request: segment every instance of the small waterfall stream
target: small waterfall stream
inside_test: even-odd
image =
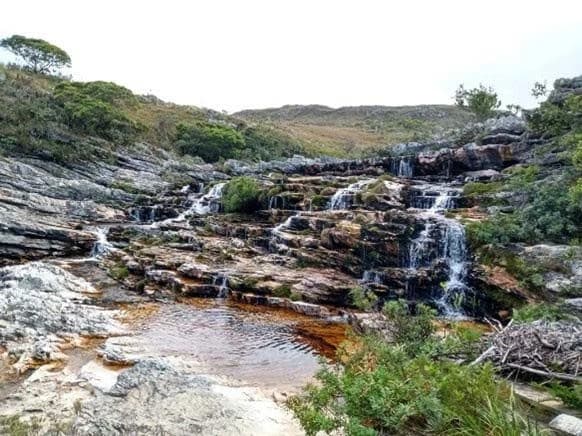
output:
[[[456,220],[444,217],[443,212],[456,206],[456,198],[460,195],[460,191],[444,186],[427,185],[420,188],[421,195],[413,196],[412,207],[427,210],[419,215],[424,218],[424,227],[416,238],[410,242],[408,252],[407,267],[413,270],[423,266],[427,266],[433,261],[443,260],[447,267],[447,279],[442,285],[442,293],[436,302],[441,311],[445,316],[454,317],[462,316],[464,312],[458,307],[464,298],[467,287],[465,283],[468,272],[468,255],[464,226]],[[429,245],[434,242],[439,246],[436,254],[431,251]]]
[[[348,209],[352,205],[353,201],[353,197],[360,192],[367,186],[374,182],[376,179],[365,179],[349,185],[348,187],[339,189],[336,192],[332,197],[330,201],[329,210],[339,210]]]
[[[108,241],[107,237],[108,233],[108,228],[104,227],[99,227],[93,230],[93,232],[96,235],[97,239],[92,248],[91,253],[91,258],[96,259],[100,258],[109,253],[115,250],[112,244]]]
[[[170,224],[185,221],[187,217],[193,214],[204,215],[219,212],[220,208],[220,201],[222,197],[223,190],[226,184],[225,182],[215,184],[205,195],[200,195],[200,192],[193,195],[193,203],[189,208],[174,218],[152,223],[152,227],[157,227],[161,224]],[[201,191],[205,188],[201,185]]]

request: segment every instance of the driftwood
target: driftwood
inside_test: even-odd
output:
[[[495,325],[495,331],[490,337],[487,344],[488,348],[471,364],[476,364],[486,360],[490,361],[499,369],[504,372],[516,371],[538,377],[575,382],[582,382],[581,366],[582,362],[582,322],[553,322],[537,321],[532,323],[516,325],[509,325],[504,328]]]

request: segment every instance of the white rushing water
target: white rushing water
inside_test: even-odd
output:
[[[413,176],[413,157],[403,157],[398,160],[398,164],[394,163],[393,167],[392,172],[399,177],[409,178]]]
[[[220,208],[220,201],[222,197],[223,191],[226,184],[224,181],[213,186],[206,194],[200,195],[200,193],[194,194],[191,207],[186,210],[176,217],[157,222],[152,223],[152,227],[157,227],[161,224],[168,224],[185,221],[191,214],[205,215],[211,213],[219,212]],[[201,188],[203,190],[203,184]]]
[[[108,241],[107,237],[109,229],[105,227],[99,227],[93,230],[93,232],[96,235],[97,239],[92,248],[91,255],[92,258],[99,258],[115,250],[112,244]]]
[[[422,209],[427,209],[422,215],[425,221],[424,228],[417,237],[410,242],[407,263],[408,268],[415,269],[427,265],[431,260],[435,260],[429,244],[437,243],[436,254],[447,266],[447,280],[442,285],[442,292],[437,304],[445,316],[454,317],[462,316],[462,310],[458,307],[464,296],[467,287],[465,283],[468,273],[468,254],[464,227],[457,220],[444,217],[443,212],[456,206],[456,199],[460,194],[458,190],[440,186],[428,185],[422,187],[422,195],[414,197],[413,206]],[[440,231],[440,237],[436,238]]]
[[[228,278],[226,274],[222,273],[218,273],[213,279],[213,285],[217,287],[218,289],[218,293],[217,297],[220,298],[227,298],[229,289],[228,284]]]
[[[352,205],[353,201],[353,197],[358,193],[362,191],[365,187],[369,185],[375,181],[375,179],[365,179],[349,185],[348,187],[337,190],[335,194],[331,197],[329,209],[332,210],[339,210],[348,209]]]

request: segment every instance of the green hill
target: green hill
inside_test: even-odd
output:
[[[298,139],[310,154],[326,154],[340,156],[350,155],[355,156],[370,153],[376,149],[400,142],[425,140],[454,128],[460,128],[475,118],[470,112],[455,106],[447,105],[429,105],[390,107],[386,106],[365,106],[333,108],[319,105],[288,105],[279,108],[256,110],[244,110],[233,115],[248,122],[265,124],[281,130]]]

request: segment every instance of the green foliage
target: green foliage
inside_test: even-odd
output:
[[[463,366],[448,360],[439,360],[421,352],[411,355],[403,349],[401,344],[389,345],[374,337],[363,337],[356,351],[344,349],[340,353],[339,360],[344,362],[344,366],[325,366],[316,376],[317,384],[309,385],[302,395],[292,398],[288,403],[308,435],[314,435],[321,431],[327,433],[337,432],[349,435],[378,435],[383,434],[400,435],[411,434],[520,436],[524,434],[535,435],[538,431],[522,415],[522,411],[505,383],[496,380],[491,365]],[[433,337],[425,341],[440,341]]]
[[[276,297],[285,298],[289,298],[291,295],[291,288],[289,284],[282,284],[274,289],[272,294]]]
[[[521,308],[513,310],[513,317],[514,321],[520,323],[527,323],[538,320],[553,321],[557,321],[567,319],[570,317],[558,306],[546,303],[542,303],[540,304],[532,304],[524,306]]]
[[[506,244],[512,242],[523,242],[532,243],[545,242],[566,243],[582,236],[582,206],[578,192],[579,180],[568,182],[568,178],[563,178],[561,183],[548,183],[526,184],[528,202],[511,214],[498,214],[482,222],[475,222],[467,224],[467,233],[472,246],[476,248],[487,244]]]
[[[408,307],[403,300],[387,302],[384,306],[382,311],[388,318],[390,325],[390,332],[393,339],[411,354],[416,353],[431,337],[435,330],[433,322],[436,313],[433,309],[423,304],[416,305],[416,313],[412,315],[409,311]]]
[[[240,132],[233,128],[225,125],[204,123],[200,122],[195,124],[186,124],[182,123],[178,124],[176,130],[175,145],[181,153],[200,157],[208,162],[215,162],[222,158],[233,158],[245,145],[244,139]]]
[[[495,114],[495,110],[500,107],[501,103],[493,88],[480,84],[479,87],[468,90],[461,84],[458,88],[455,94],[455,101],[457,106],[462,107],[466,107],[474,113],[481,122],[491,117]]]
[[[236,150],[235,157],[239,159],[258,160],[271,160],[273,156],[284,157],[290,157],[296,154],[300,154],[304,151],[302,146],[298,141],[287,135],[265,126],[258,125],[254,125],[243,130],[245,148]]]
[[[129,272],[128,268],[124,265],[120,264],[116,264],[109,269],[109,275],[116,280],[122,280],[128,277],[129,276]]]
[[[582,384],[576,384],[572,386],[567,385],[563,383],[554,382],[547,386],[551,393],[561,399],[565,404],[578,410],[582,410]]]
[[[222,201],[223,203],[225,212],[230,213],[252,213],[259,209],[260,205],[259,200],[261,193],[261,189],[256,180],[250,177],[243,176],[231,179],[227,184],[224,189]]]
[[[0,46],[20,57],[25,63],[27,67],[35,73],[44,74],[52,74],[57,72],[64,67],[70,67],[71,63],[70,57],[64,50],[41,39],[28,38],[18,35],[14,35],[0,41]]]
[[[351,301],[354,306],[359,309],[365,311],[369,311],[376,307],[378,302],[378,298],[375,293],[362,287],[358,286],[350,290],[349,295]]]
[[[10,416],[0,417],[0,429],[2,433],[11,436],[29,436],[38,434],[42,427],[41,422],[42,421],[35,417],[29,422],[20,419],[19,415],[12,415]]]
[[[553,137],[565,134],[573,130],[582,128],[582,96],[578,95],[572,95],[562,104],[556,104],[549,101],[543,102],[540,107],[528,114],[528,118],[529,124],[533,131],[539,134]]]
[[[470,197],[483,195],[492,194],[499,192],[503,186],[501,182],[489,182],[485,183],[479,182],[470,182],[465,184],[463,188],[463,194]]]
[[[108,140],[126,143],[134,139],[137,132],[137,126],[125,114],[122,108],[135,102],[135,98],[129,90],[109,82],[62,82],[55,87],[55,99],[62,107],[65,113],[65,122],[73,129],[79,132],[104,138]]]

